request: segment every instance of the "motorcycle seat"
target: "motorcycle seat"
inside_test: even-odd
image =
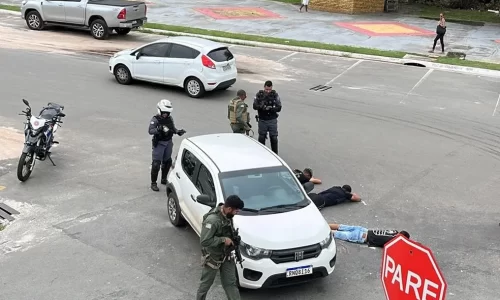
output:
[[[63,110],[64,110],[64,106],[62,105],[56,104],[58,103],[49,102],[47,105],[48,107],[60,110],[59,112]]]
[[[54,107],[44,107],[40,113],[39,118],[44,118],[42,119],[50,120],[54,118],[57,114],[61,112],[62,111],[58,108]]]

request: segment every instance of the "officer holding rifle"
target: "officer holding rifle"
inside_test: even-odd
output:
[[[202,229],[200,236],[200,241],[202,252],[202,266],[203,268],[199,288],[197,292],[196,300],[205,300],[218,272],[220,269],[222,285],[228,300],[240,300],[240,295],[237,283],[235,263],[230,254],[234,249],[241,264],[239,252],[239,235],[234,229],[232,218],[244,207],[244,202],[236,195],[229,195],[224,204],[220,204],[207,213],[203,218]]]

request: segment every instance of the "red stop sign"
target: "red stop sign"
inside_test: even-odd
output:
[[[444,300],[446,295],[447,284],[430,249],[418,243],[409,240],[402,235],[398,235],[384,246],[384,251],[383,255],[381,277],[387,300]]]

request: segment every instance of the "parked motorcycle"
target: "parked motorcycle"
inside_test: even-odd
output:
[[[18,163],[17,174],[18,179],[23,182],[28,180],[34,168],[36,159],[43,161],[48,158],[52,162],[53,166],[56,166],[50,156],[51,154],[50,150],[53,144],[58,144],[58,142],[54,140],[54,135],[61,123],[63,123],[60,119],[66,116],[62,111],[64,110],[64,106],[54,103],[49,102],[40,112],[38,117],[31,114],[32,110],[28,101],[23,99],[23,103],[27,106],[26,111],[22,111],[21,115],[26,116],[27,120],[24,124],[25,141],[23,151]]]

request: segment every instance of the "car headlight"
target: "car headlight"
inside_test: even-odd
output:
[[[252,259],[255,260],[259,260],[264,258],[268,258],[271,256],[272,252],[271,250],[264,249],[252,246],[247,244],[243,242],[240,242],[240,248],[242,255]]]
[[[328,248],[333,240],[333,233],[331,232],[330,231],[328,235],[324,240],[323,239],[320,243],[321,248],[324,249]]]

